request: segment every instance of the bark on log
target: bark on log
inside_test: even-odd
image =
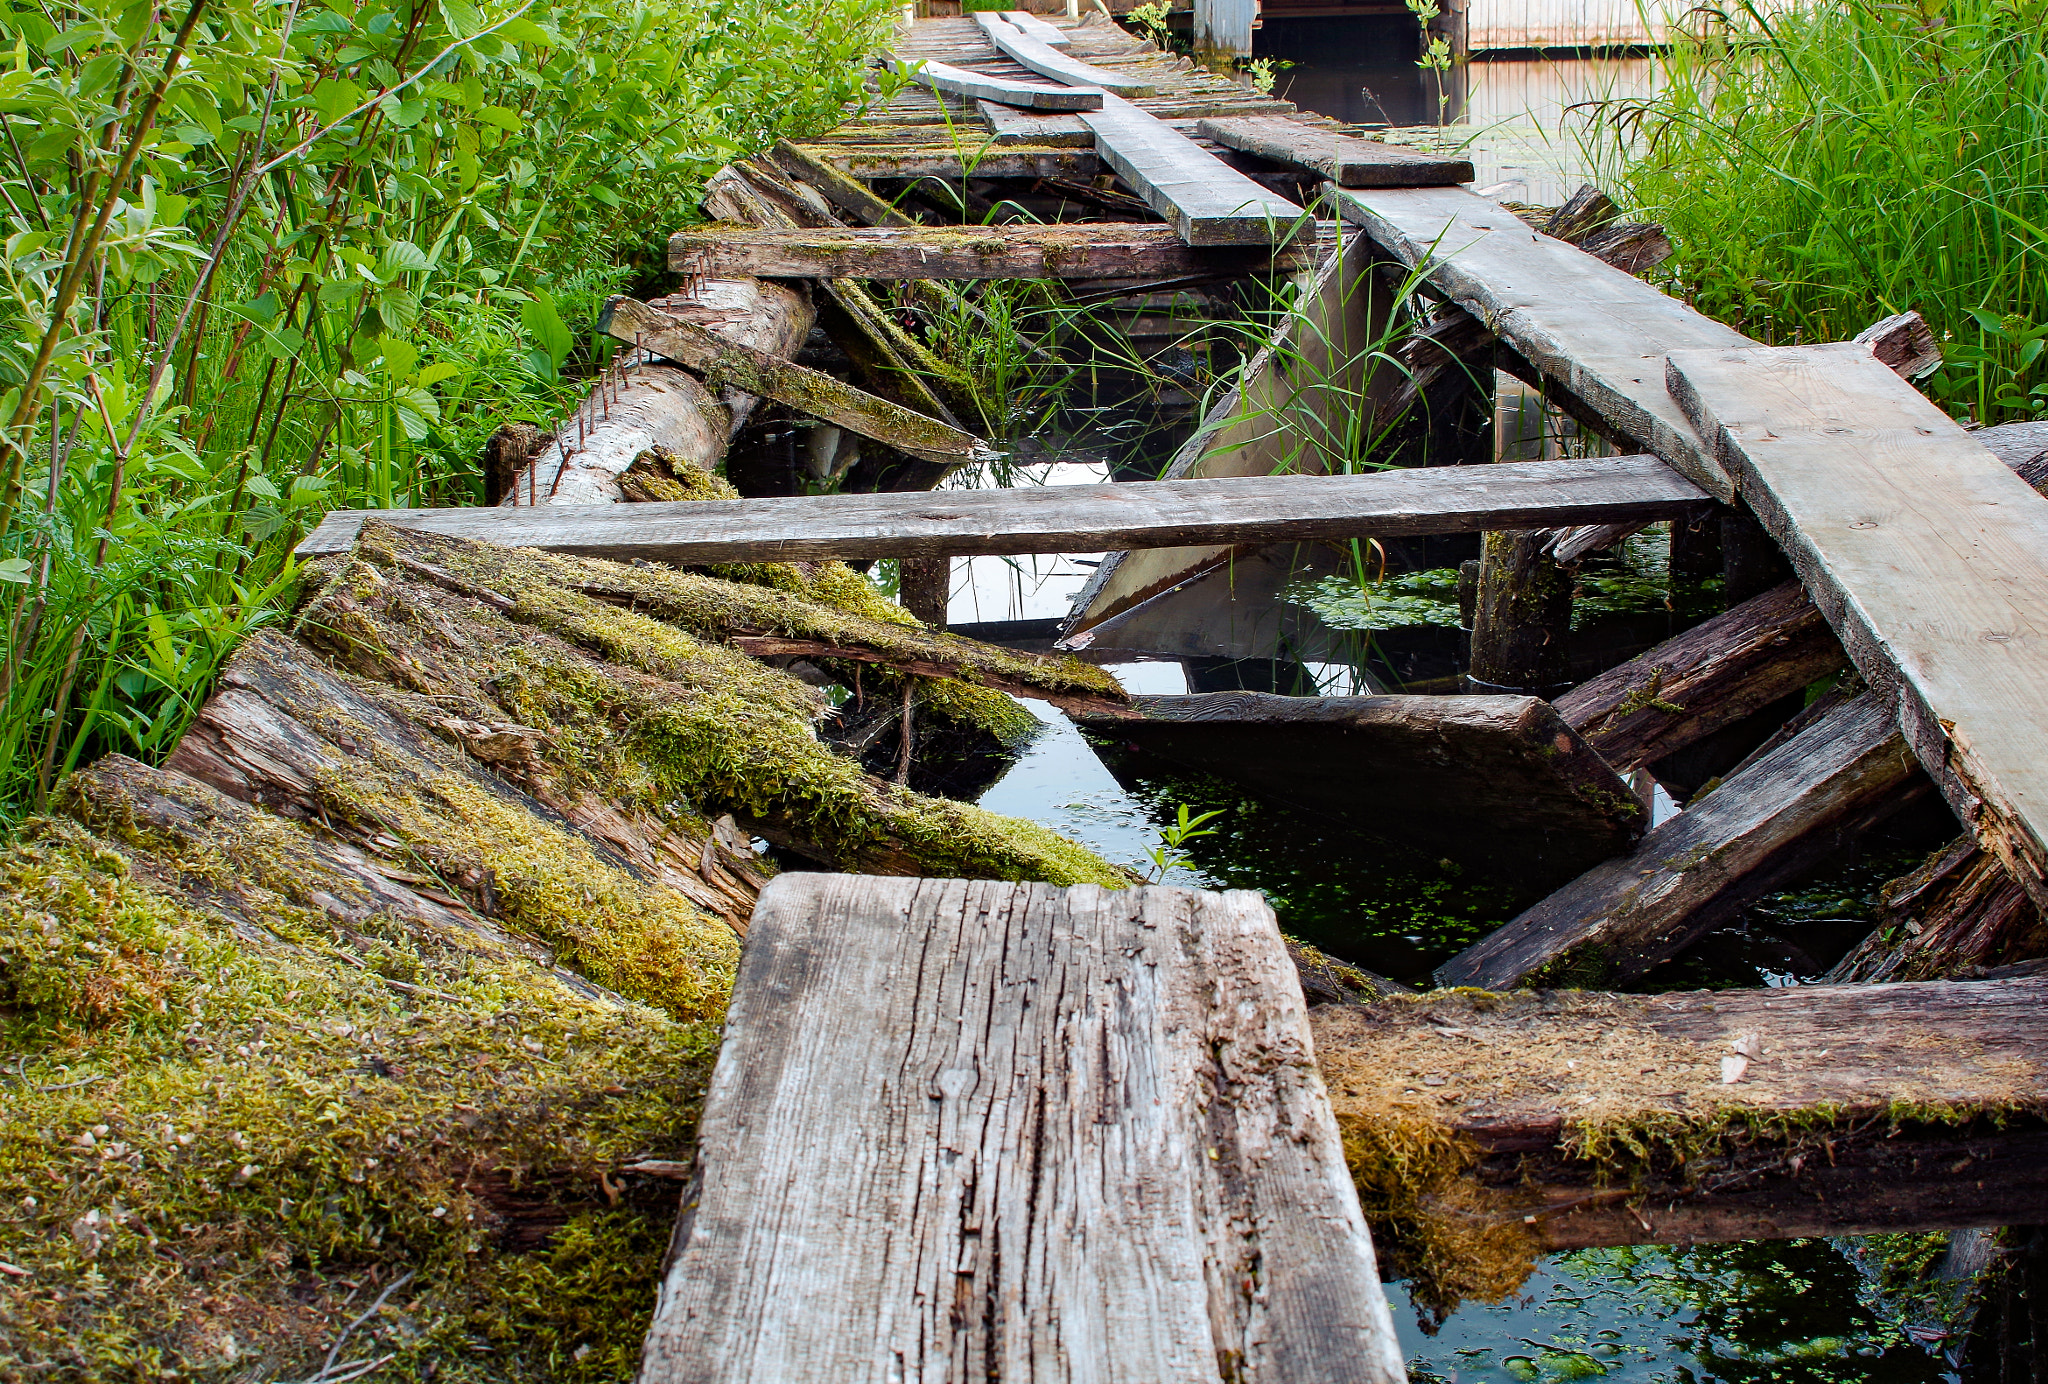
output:
[[[1550,536],[1543,530],[1492,531],[1484,535],[1467,684],[1474,694],[1555,696],[1569,686],[1568,659],[1574,580],[1545,550]]]

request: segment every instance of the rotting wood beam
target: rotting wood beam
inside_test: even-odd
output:
[[[1095,149],[1064,147],[1037,148],[1020,145],[982,147],[978,144],[933,143],[921,146],[881,145],[799,145],[853,177],[869,181],[884,179],[912,179],[929,176],[949,178],[1093,179],[1101,170],[1101,161]]]
[[[867,187],[812,151],[787,140],[778,140],[767,156],[785,175],[809,185],[840,210],[867,226],[915,226],[917,222],[874,194]]]
[[[297,550],[302,558],[347,550],[366,515],[400,526],[495,543],[619,559],[639,558],[687,564],[1095,551],[1193,543],[1281,542],[1475,531],[1605,515],[1682,516],[1704,503],[1703,492],[1651,457],[1624,457],[1562,462],[1505,463],[1483,468],[1429,468],[1313,478],[1282,476],[899,494],[893,493],[527,510],[433,509],[331,512]]]
[[[1019,223],[1003,225],[769,229],[724,225],[696,227],[674,234],[669,241],[670,268],[715,276],[744,274],[767,278],[854,278],[868,280],[1104,279],[1298,272],[1313,265],[1314,242],[1296,241],[1282,247],[1190,247],[1165,225]]]
[[[1633,982],[1753,901],[1924,794],[1928,785],[1898,731],[1893,714],[1878,698],[1867,693],[1836,707],[1775,748],[1747,763],[1681,813],[1649,831],[1631,855],[1607,860],[1549,896],[1437,969],[1439,983],[1500,989],[1527,984],[1609,985]]]
[[[1669,1244],[1995,1225],[2048,1219],[2048,979],[1802,987],[1645,995],[1561,992],[1503,995],[1461,992],[1313,1010],[1316,1047],[1375,1238],[1393,1273],[1432,1257],[1448,1264],[1444,1279],[1414,1283],[1421,1304],[1447,1310],[1462,1292],[1511,1290],[1537,1253],[1603,1244]]]
[[[1055,1384],[1105,1378],[1201,1384],[1256,1378],[1275,1384],[1392,1384],[1404,1378],[1399,1348],[1312,1051],[1301,989],[1270,910],[1256,894],[1148,888],[1128,890],[790,873],[771,882],[753,916],[698,1134],[699,1177],[679,1223],[642,1358],[639,1384],[787,1379],[1029,1378]]]
[[[721,338],[681,318],[662,313],[632,299],[616,297],[607,302],[597,327],[615,338],[699,371],[708,381],[738,386],[932,463],[947,467],[990,460],[999,455],[985,443],[939,420],[922,415],[794,362]]]
[[[1672,754],[1840,669],[1845,661],[1839,642],[1799,583],[1789,582],[1699,624],[1556,698],[1557,711],[1616,769],[1625,772]]]
[[[1896,703],[1898,723],[1954,811],[2040,904],[2048,905],[2048,669],[2048,506],[2012,471],[1859,342],[1831,345],[1674,353],[1667,368],[1670,389],[1736,479],[1747,504],[1784,551],[1864,678]]]

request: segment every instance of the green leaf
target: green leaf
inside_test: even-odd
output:
[[[502,106],[486,105],[479,108],[475,113],[476,119],[480,121],[514,133],[518,132],[523,126],[523,121],[518,111]]]
[[[0,560],[0,582],[8,582],[20,584],[28,584],[31,567],[30,561],[22,556]]]
[[[521,321],[527,332],[533,336],[548,359],[551,367],[548,375],[551,379],[573,348],[574,336],[559,314],[551,295],[544,290],[534,289],[528,301],[521,306]]]
[[[558,40],[536,23],[522,17],[512,19],[504,23],[495,31],[497,36],[524,47],[539,48],[551,48],[557,46]]]

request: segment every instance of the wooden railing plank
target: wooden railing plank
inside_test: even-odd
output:
[[[1580,461],[1509,463],[1480,468],[1436,468],[1331,477],[1274,477],[743,500],[492,509],[333,511],[297,549],[302,558],[347,551],[366,515],[407,527],[499,544],[617,559],[640,558],[681,564],[1101,551],[1194,543],[1273,542],[1476,531],[1639,517],[1647,521],[1689,514],[1707,501],[1703,492],[1652,457],[1624,457]]]

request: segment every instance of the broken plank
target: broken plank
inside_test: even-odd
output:
[[[1684,632],[1556,698],[1557,711],[1618,770],[1625,771],[1650,763],[1688,746],[1839,669],[1845,661],[1839,642],[1798,582],[1788,581]]]
[[[1224,164],[1189,139],[1140,108],[1114,95],[1106,95],[1102,109],[1083,113],[1080,119],[1096,135],[1096,154],[1191,245],[1274,244],[1283,242],[1314,221],[1301,207]]]
[[[1744,499],[1787,555],[1864,678],[1897,702],[1899,725],[1958,816],[2042,904],[2048,902],[2048,545],[2048,505],[1980,443],[1859,343],[1680,353],[1670,362],[1670,388],[1736,478]]]
[[[876,196],[865,186],[813,152],[787,140],[779,140],[767,156],[788,176],[812,187],[840,210],[868,226],[911,226],[919,224],[886,201]]]
[[[696,325],[628,298],[614,297],[601,313],[598,328],[619,340],[694,369],[716,384],[729,385],[774,399],[807,414],[939,465],[957,465],[992,459],[996,454],[984,442],[939,420],[916,413],[819,372],[726,340]]]
[[[1672,518],[1704,504],[1703,493],[1652,457],[1625,457],[1396,471],[1308,479],[1289,476],[1046,487],[530,509],[424,509],[331,512],[298,549],[302,558],[347,550],[366,514],[405,527],[500,544],[617,559],[643,558],[682,564],[1078,552],[1202,542],[1314,540],[1529,527],[1625,514]]]
[[[1127,707],[1076,717],[1080,724],[1116,743],[1221,778],[1322,817],[1336,817],[1506,876],[1533,892],[1556,887],[1600,861],[1627,850],[1644,831],[1646,813],[1625,782],[1542,699],[1523,696],[1430,696],[1293,697],[1246,691],[1185,696],[1139,696]]]
[[[1754,345],[1749,339],[1627,273],[1561,240],[1542,235],[1496,204],[1461,188],[1344,190],[1336,195],[1342,213],[1403,265],[1424,268],[1428,282],[1486,323],[1527,360],[1600,415],[1610,428],[1664,458],[1724,502],[1733,498],[1733,484],[1662,383],[1665,356],[1674,351]]]
[[[981,101],[976,105],[996,147],[1019,144],[1053,147],[1093,148],[1095,136],[1077,115],[1065,113],[1042,113],[1026,111],[997,102]]]
[[[1526,1254],[1589,1246],[1771,1239],[2039,1222],[2048,1212],[2048,1070],[2048,979],[1816,986],[1643,995],[1576,992],[1502,995],[1452,993],[1314,1010],[1315,1044],[1355,1166],[1377,1172],[1381,1159],[1418,1148],[1422,1128],[1468,1150],[1449,1182],[1420,1197],[1386,1179],[1361,1178],[1367,1216],[1380,1243],[1514,1246]]]
[[[1271,912],[1257,894],[787,874],[769,884],[753,917],[698,1135],[698,1179],[676,1233],[643,1354],[640,1384],[813,1379],[875,1384],[894,1379],[985,1378],[1214,1384],[1244,1379],[1392,1384],[1404,1378],[1399,1350],[1311,1045],[1301,989]]]
[[[1927,786],[1886,706],[1867,693],[1841,705],[1780,746],[1747,765],[1645,836],[1633,854],[1598,865],[1439,968],[1439,983],[1499,989],[1530,983],[1557,985],[1619,984],[1637,979],[1755,899],[1769,892],[1919,796]]]
[[[670,268],[706,275],[748,274],[772,278],[852,278],[872,280],[1092,279],[1153,278],[1200,274],[1237,275],[1260,272],[1295,272],[1310,265],[1314,242],[1295,242],[1283,247],[1190,247],[1164,225],[1022,223],[1005,225],[773,229],[728,224],[704,226],[676,233],[669,241]]]
[[[985,147],[978,140],[972,144],[882,145],[802,145],[811,153],[858,179],[913,179],[927,176],[945,178],[1051,178],[1088,179],[1097,176],[1101,163],[1095,150],[1078,148],[1037,148],[1019,145]]]
[[[1032,109],[1068,111],[1100,109],[1103,92],[1080,86],[1051,86],[1007,80],[929,59],[907,58],[892,55],[884,58],[885,65],[892,71],[939,92],[957,96],[990,100]]]
[[[975,14],[974,18],[997,50],[1029,70],[1070,87],[1097,89],[1108,95],[1137,98],[1160,94],[1160,84],[1099,67],[1060,51],[1019,29],[994,12],[983,11]]]
[[[1473,181],[1474,169],[1470,160],[1437,156],[1282,117],[1252,116],[1205,119],[1198,124],[1198,134],[1239,152],[1318,174],[1344,187],[1415,187],[1459,184]]]

